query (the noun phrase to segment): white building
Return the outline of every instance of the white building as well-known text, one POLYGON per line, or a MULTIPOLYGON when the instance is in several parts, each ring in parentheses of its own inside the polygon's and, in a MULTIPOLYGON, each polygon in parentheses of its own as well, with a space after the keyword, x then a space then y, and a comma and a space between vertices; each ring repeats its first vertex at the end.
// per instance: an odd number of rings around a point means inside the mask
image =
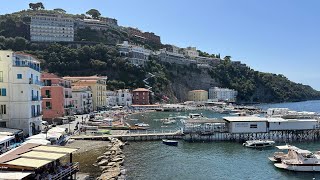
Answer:
POLYGON ((106 101, 106 106, 113 107, 111 106, 116 106, 117 104, 117 93, 114 91, 107 91, 106 94, 107 94, 106 101))
POLYGON ((143 48, 145 47, 130 44, 126 41, 125 40, 122 44, 118 44, 119 52, 121 56, 125 56, 128 57, 127 59, 130 63, 135 65, 138 66, 144 66, 147 61, 149 61, 149 56, 151 55, 152 51, 148 49, 143 48))
POLYGON ((234 102, 236 101, 237 91, 231 89, 215 87, 214 88, 210 88, 209 91, 209 99, 217 99, 219 101, 223 101, 234 102))
POLYGON ((121 90, 117 90, 117 104, 120 106, 131 106, 132 104, 132 94, 128 89, 125 89, 121 90))
POLYGON ((62 15, 46 14, 38 14, 38 15, 31 17, 30 32, 31 41, 50 42, 51 42, 68 41, 66 42, 74 41, 74 20, 71 18, 63 17, 62 15))
POLYGON ((241 117, 224 117, 223 119, 227 122, 227 126, 229 130, 230 133, 263 133, 267 132, 267 120, 268 119, 259 117, 251 116, 243 116, 241 117))
POLYGON ((40 71, 40 62, 30 55, 9 51, 0 51, 0 120, 1 118, 0 126, 19 129, 23 130, 25 135, 30 135, 37 134, 41 128, 42 114, 41 109, 41 94, 40 71))
POLYGON ((269 131, 286 130, 305 130, 318 129, 318 121, 314 119, 292 119, 274 118, 268 118, 268 123, 269 131))
POLYGON ((193 59, 199 57, 199 53, 196 48, 197 47, 186 47, 188 48, 183 48, 183 53, 184 55, 193 59))
POLYGON ((72 97, 74 105, 75 111, 75 113, 80 114, 84 114, 89 113, 93 111, 92 96, 92 92, 90 87, 88 86, 73 86, 72 89, 72 97))

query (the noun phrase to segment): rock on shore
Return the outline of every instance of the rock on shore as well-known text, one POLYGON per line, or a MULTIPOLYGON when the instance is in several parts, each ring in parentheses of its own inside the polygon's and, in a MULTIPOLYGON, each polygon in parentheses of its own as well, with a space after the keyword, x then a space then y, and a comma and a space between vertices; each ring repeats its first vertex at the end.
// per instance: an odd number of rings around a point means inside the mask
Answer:
POLYGON ((99 167, 102 173, 100 177, 97 178, 97 180, 112 180, 114 179, 123 180, 125 179, 125 175, 126 173, 124 167, 123 169, 124 157, 125 157, 122 151, 124 144, 123 142, 115 138, 111 138, 109 139, 111 143, 111 144, 107 146, 106 151, 103 155, 98 157, 96 162, 94 165, 99 167))

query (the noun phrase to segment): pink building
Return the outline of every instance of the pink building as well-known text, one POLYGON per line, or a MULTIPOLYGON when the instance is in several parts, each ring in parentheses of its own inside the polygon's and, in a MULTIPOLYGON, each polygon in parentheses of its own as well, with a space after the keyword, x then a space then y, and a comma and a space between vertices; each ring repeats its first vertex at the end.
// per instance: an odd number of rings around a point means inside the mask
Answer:
POLYGON ((42 99, 43 119, 46 120, 51 120, 54 118, 58 117, 62 117, 65 115, 69 115, 73 114, 73 107, 71 83, 70 81, 62 79, 62 78, 54 74, 50 73, 42 73, 41 76, 41 81, 43 82, 43 86, 41 89, 41 93, 43 100, 42 99))

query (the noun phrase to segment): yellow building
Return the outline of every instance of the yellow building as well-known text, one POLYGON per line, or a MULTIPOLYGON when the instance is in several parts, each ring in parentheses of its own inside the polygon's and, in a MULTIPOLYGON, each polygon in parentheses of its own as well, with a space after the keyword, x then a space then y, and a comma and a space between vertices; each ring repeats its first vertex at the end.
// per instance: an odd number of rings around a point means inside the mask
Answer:
POLYGON ((208 92, 204 90, 192 90, 194 91, 189 91, 188 94, 188 100, 191 101, 196 101, 194 102, 203 101, 207 101, 208 99, 208 92))
POLYGON ((96 110, 103 107, 107 105, 106 103, 107 93, 107 77, 105 76, 87 76, 85 77, 65 77, 63 78, 69 80, 72 82, 72 86, 88 86, 91 88, 92 94, 93 109, 96 110))

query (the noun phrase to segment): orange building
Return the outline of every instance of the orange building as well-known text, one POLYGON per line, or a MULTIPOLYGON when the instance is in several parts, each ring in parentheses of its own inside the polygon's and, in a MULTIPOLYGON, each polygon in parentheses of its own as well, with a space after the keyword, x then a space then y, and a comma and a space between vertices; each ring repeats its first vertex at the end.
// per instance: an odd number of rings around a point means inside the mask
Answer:
POLYGON ((57 117, 62 117, 65 115, 69 115, 73 114, 73 107, 71 83, 70 81, 65 80, 58 76, 54 74, 50 73, 42 73, 41 76, 41 81, 43 82, 43 86, 41 89, 42 100, 43 118, 45 120, 50 120, 57 117))

